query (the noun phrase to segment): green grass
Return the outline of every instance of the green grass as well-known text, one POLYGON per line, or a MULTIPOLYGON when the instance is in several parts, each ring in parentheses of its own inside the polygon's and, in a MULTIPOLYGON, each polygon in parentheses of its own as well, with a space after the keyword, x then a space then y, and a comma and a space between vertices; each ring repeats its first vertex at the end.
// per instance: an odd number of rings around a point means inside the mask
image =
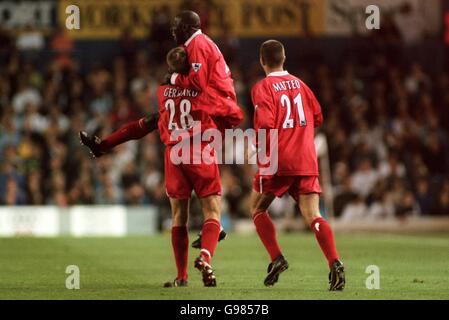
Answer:
POLYGON ((245 236, 232 234, 218 246, 214 262, 218 283, 218 288, 204 288, 200 280, 200 275, 193 267, 193 261, 198 251, 190 250, 189 273, 189 288, 162 288, 163 282, 174 279, 175 268, 168 234, 149 237, 108 238, 0 238, 0 299, 449 299, 449 235, 411 235, 355 234, 337 236, 338 247, 346 266, 347 286, 344 292, 327 292, 327 265, 312 234, 289 234, 280 236, 280 243, 291 267, 280 277, 280 281, 272 288, 263 287, 263 282, 268 262, 268 257, 256 236, 245 236), (78 265, 81 273, 81 290, 69 290, 65 288, 65 270, 68 265, 78 265), (380 290, 369 290, 365 288, 366 267, 373 264, 379 266, 381 277, 380 290))

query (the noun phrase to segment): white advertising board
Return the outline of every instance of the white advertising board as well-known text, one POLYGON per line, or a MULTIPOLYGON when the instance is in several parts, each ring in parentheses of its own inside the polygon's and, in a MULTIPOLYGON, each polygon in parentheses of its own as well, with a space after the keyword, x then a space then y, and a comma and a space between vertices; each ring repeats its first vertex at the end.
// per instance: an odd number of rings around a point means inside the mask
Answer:
POLYGON ((126 208, 121 206, 75 206, 70 208, 70 235, 79 237, 84 236, 125 236, 127 233, 127 215, 126 208))
POLYGON ((46 236, 50 237, 59 235, 60 229, 60 220, 59 209, 55 207, 33 206, 19 206, 17 207, 0 207, 0 236, 46 236))

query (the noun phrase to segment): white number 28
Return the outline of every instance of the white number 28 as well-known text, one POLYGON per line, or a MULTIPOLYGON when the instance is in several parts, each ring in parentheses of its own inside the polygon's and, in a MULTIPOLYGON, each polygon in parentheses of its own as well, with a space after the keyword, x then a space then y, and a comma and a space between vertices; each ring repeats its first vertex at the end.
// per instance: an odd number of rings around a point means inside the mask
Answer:
MULTIPOLYGON (((194 123, 194 120, 191 114, 190 116, 191 107, 191 103, 188 99, 183 99, 180 103, 179 109, 181 114, 179 116, 180 123, 182 129, 188 129, 192 127, 194 123)), ((173 99, 168 99, 165 104, 165 110, 169 110, 170 114, 168 128, 170 130, 174 130, 179 129, 177 123, 173 121, 176 113, 175 102, 173 99)))

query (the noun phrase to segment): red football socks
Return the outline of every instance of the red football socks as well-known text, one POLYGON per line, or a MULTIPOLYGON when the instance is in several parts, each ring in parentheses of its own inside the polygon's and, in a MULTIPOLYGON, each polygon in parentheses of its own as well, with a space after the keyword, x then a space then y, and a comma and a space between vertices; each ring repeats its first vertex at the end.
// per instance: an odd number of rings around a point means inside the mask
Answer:
POLYGON ((114 132, 110 135, 103 139, 100 145, 101 150, 105 152, 113 148, 118 145, 133 139, 139 139, 143 137, 153 130, 152 128, 146 125, 145 126, 144 118, 131 122, 125 125, 119 129, 114 132))
POLYGON ((267 211, 262 212, 257 213, 253 216, 253 220, 256 227, 256 230, 261 240, 269 254, 271 258, 271 261, 273 261, 277 258, 282 255, 281 250, 278 244, 277 239, 275 227, 267 211))
POLYGON ((327 260, 330 268, 334 261, 339 259, 338 253, 336 247, 332 230, 328 222, 324 218, 320 217, 314 220, 311 225, 311 228, 314 232, 317 240, 327 260))
POLYGON ((209 264, 214 254, 218 241, 221 227, 219 221, 214 219, 209 219, 204 222, 201 234, 201 255, 209 264))
POLYGON ((171 235, 172 241, 172 245, 176 262, 177 270, 178 273, 177 278, 179 280, 187 280, 187 273, 188 251, 188 243, 189 243, 187 227, 185 226, 173 226, 171 235))

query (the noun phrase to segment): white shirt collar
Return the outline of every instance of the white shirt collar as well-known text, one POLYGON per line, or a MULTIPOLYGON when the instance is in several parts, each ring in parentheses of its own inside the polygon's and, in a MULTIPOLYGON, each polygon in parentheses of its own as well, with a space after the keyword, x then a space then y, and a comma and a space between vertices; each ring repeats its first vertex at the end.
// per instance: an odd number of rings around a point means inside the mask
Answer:
POLYGON ((289 74, 287 70, 283 70, 285 71, 280 71, 272 72, 267 75, 267 77, 274 76, 284 76, 289 74))
POLYGON ((199 31, 198 29, 195 33, 194 32, 191 36, 184 44, 184 46, 186 46, 187 47, 194 38, 200 34, 202 34, 202 32, 200 28, 199 31))

